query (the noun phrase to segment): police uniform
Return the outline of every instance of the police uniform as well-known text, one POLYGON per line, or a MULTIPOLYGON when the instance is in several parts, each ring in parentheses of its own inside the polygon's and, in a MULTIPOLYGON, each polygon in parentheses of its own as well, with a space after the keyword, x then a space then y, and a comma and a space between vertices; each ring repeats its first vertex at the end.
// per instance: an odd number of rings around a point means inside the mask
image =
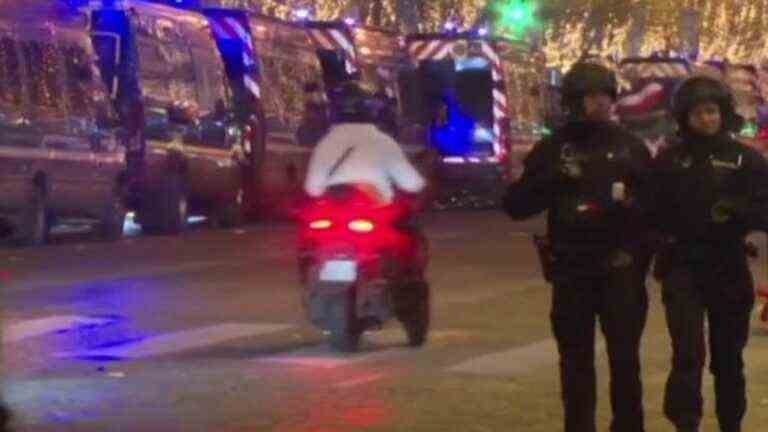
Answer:
MULTIPOLYGON (((507 213, 515 219, 523 219, 548 210, 548 277, 553 287, 551 322, 561 357, 560 367, 566 432, 595 432, 596 376, 594 361, 595 324, 598 317, 606 340, 611 372, 611 402, 614 411, 611 432, 637 432, 644 431, 639 346, 647 315, 648 299, 644 281, 650 259, 644 205, 647 200, 651 159, 649 151, 640 139, 613 123, 589 121, 572 116, 570 121, 550 137, 538 143, 526 159, 524 175, 508 189, 504 202, 507 213), (612 194, 616 184, 623 184, 634 198, 628 203, 617 201, 612 194)), ((590 87, 589 74, 585 78, 577 75, 581 87, 575 91, 578 105, 585 94, 596 91, 615 92, 615 84, 599 82, 590 87)), ((589 66, 586 72, 609 73, 589 66)))
POLYGON ((722 432, 738 432, 746 409, 746 389, 742 352, 747 343, 754 292, 744 241, 748 232, 755 229, 765 230, 768 207, 768 165, 760 154, 730 137, 728 131, 737 127, 732 98, 723 85, 711 79, 695 78, 682 86, 676 98, 676 115, 683 129, 681 143, 661 152, 656 159, 656 224, 667 239, 666 250, 657 259, 656 275, 662 282, 667 322, 673 346, 672 368, 666 387, 664 412, 680 431, 697 431, 702 414, 701 382, 706 353, 704 323, 705 315, 709 323, 710 369, 715 381, 716 411, 722 432), (697 104, 706 101, 719 103, 726 128, 715 136, 698 136, 686 128, 688 112, 697 104))

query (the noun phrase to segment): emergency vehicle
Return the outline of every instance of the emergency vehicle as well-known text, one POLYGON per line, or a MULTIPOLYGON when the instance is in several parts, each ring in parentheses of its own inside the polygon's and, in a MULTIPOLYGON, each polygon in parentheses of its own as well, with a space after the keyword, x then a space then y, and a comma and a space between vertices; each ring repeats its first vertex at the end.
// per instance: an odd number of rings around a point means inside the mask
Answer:
POLYGON ((313 148, 330 126, 328 92, 340 83, 351 80, 361 82, 370 90, 389 96, 396 92, 396 47, 391 44, 392 35, 378 30, 354 27, 344 22, 288 21, 240 10, 224 9, 207 9, 203 11, 208 18, 225 62, 234 94, 247 93, 254 103, 248 104, 258 115, 262 139, 254 139, 252 157, 257 175, 253 177, 254 203, 261 215, 283 217, 288 215, 302 192, 303 181, 313 148))
POLYGON ((353 32, 355 44, 358 52, 358 65, 361 73, 360 78, 362 85, 374 93, 384 106, 379 121, 380 127, 393 135, 411 162, 429 181, 428 199, 432 197, 435 190, 431 190, 435 184, 435 161, 436 153, 427 146, 423 127, 404 114, 409 109, 404 105, 412 100, 405 92, 408 88, 409 71, 413 69, 405 45, 405 37, 393 32, 372 27, 354 27, 353 32))
POLYGON ((745 125, 739 136, 739 140, 765 154, 768 153, 768 106, 766 106, 766 77, 765 72, 753 65, 747 64, 737 64, 722 60, 709 60, 697 65, 697 72, 706 74, 722 80, 728 84, 734 95, 737 113, 745 119, 745 125))
POLYGON ((677 86, 687 78, 700 75, 707 76, 722 80, 729 85, 734 95, 737 111, 746 121, 745 128, 737 138, 764 153, 768 153, 768 111, 766 106, 762 82, 768 82, 767 75, 761 80, 761 70, 753 65, 743 64, 734 64, 721 60, 693 61, 680 57, 656 55, 649 57, 625 59, 621 62, 617 73, 621 86, 621 93, 616 108, 621 123, 645 139, 646 143, 654 154, 664 145, 669 145, 675 138, 677 126, 669 111, 672 96, 677 86))
POLYGON ((312 150, 330 126, 327 96, 327 91, 341 82, 356 78, 355 53, 352 37, 347 27, 342 23, 308 22, 288 22, 261 15, 251 14, 250 19, 251 30, 254 36, 255 49, 262 66, 262 102, 266 118, 266 149, 260 194, 266 213, 282 217, 289 215, 297 198, 303 193, 303 184, 312 150))
POLYGON ((109 99, 109 89, 98 75, 88 27, 88 15, 63 3, 49 0, 0 0, 0 225, 22 245, 38 245, 46 242, 51 226, 62 218, 95 219, 100 222, 100 233, 105 238, 114 240, 122 236, 125 214, 121 192, 125 176, 125 151, 118 143, 109 121, 114 115, 109 99))
POLYGON ((138 0, 126 0, 118 2, 106 1, 91 10, 91 28, 93 45, 99 57, 98 65, 105 83, 111 87, 113 105, 118 114, 115 125, 119 129, 127 154, 127 204, 137 212, 137 220, 147 232, 177 233, 185 229, 189 214, 204 214, 222 226, 236 226, 243 222, 244 183, 242 172, 249 161, 244 155, 243 132, 235 120, 233 99, 226 83, 225 68, 219 56, 211 55, 217 49, 206 18, 202 14, 138 0))
POLYGON ((619 63, 617 74, 620 86, 620 92, 616 110, 621 123, 644 140, 652 153, 656 154, 660 148, 670 143, 677 129, 676 123, 669 110, 671 99, 677 86, 692 74, 692 66, 685 58, 653 56, 653 57, 632 58, 624 59, 619 63))
POLYGON ((545 66, 543 55, 532 52, 524 43, 501 38, 486 37, 475 33, 412 34, 406 38, 407 51, 415 68, 408 77, 400 80, 402 94, 408 98, 403 103, 405 117, 424 128, 424 138, 439 154, 436 167, 442 205, 495 206, 511 177, 512 163, 510 156, 512 141, 529 149, 535 139, 531 131, 535 124, 542 124, 544 113, 545 66), (465 199, 470 203, 460 202, 465 199))

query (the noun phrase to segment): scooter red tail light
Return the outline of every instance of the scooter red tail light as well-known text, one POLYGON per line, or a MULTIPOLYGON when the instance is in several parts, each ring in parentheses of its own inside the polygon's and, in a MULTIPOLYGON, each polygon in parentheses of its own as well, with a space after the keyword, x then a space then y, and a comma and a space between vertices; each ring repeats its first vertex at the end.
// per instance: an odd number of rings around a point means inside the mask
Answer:
POLYGON ((316 219, 318 220, 314 220, 309 223, 309 227, 314 230, 325 230, 331 228, 333 224, 331 220, 327 219, 316 219))
POLYGON ((375 223, 369 220, 363 219, 357 219, 349 222, 348 227, 351 231, 359 233, 367 233, 372 232, 375 228, 375 223))

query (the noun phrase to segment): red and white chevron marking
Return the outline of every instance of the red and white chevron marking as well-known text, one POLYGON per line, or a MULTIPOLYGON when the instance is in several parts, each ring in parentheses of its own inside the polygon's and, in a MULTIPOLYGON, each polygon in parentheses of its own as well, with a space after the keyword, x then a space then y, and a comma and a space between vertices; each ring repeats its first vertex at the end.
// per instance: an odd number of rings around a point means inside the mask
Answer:
POLYGON ((320 48, 328 50, 343 50, 346 54, 346 67, 349 74, 359 71, 357 54, 354 43, 345 32, 339 29, 330 28, 328 29, 308 29, 308 35, 313 44, 320 48))
POLYGON ((494 124, 494 139, 493 143, 495 155, 501 156, 506 152, 505 148, 502 144, 504 122, 509 121, 509 107, 506 93, 499 88, 503 88, 504 80, 504 75, 500 57, 491 44, 486 41, 482 41, 481 46, 482 52, 491 65, 492 76, 493 80, 496 85, 493 91, 493 96, 494 104, 493 108, 494 124))
POLYGON ((683 78, 689 75, 689 71, 685 64, 677 63, 632 63, 626 64, 622 67, 622 74, 629 76, 635 76, 645 78, 683 78))
MULTIPOLYGON (((233 39, 240 40, 243 45, 243 63, 246 70, 254 70, 256 66, 256 54, 251 36, 247 29, 248 22, 235 17, 218 17, 210 19, 210 25, 214 36, 217 40, 222 39, 233 39)), ((261 98, 261 92, 259 82, 259 77, 247 72, 243 77, 245 86, 257 98, 261 98)))
POLYGON ((643 114, 658 106, 664 101, 665 94, 663 85, 656 82, 650 82, 640 92, 625 96, 618 101, 617 106, 617 111, 621 114, 643 114))
POLYGON ((409 51, 411 57, 418 61, 433 60, 441 60, 447 57, 453 47, 453 42, 444 40, 434 40, 430 41, 415 41, 410 44, 409 51))

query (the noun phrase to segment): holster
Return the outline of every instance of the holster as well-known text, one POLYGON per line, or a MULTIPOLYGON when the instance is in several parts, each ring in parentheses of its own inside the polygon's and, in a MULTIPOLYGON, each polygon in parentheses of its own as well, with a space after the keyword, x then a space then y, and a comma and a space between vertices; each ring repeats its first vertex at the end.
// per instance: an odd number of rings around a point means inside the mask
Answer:
POLYGON ((533 241, 537 251, 544 279, 548 282, 552 282, 552 270, 554 257, 550 240, 547 236, 541 235, 533 235, 533 241))

